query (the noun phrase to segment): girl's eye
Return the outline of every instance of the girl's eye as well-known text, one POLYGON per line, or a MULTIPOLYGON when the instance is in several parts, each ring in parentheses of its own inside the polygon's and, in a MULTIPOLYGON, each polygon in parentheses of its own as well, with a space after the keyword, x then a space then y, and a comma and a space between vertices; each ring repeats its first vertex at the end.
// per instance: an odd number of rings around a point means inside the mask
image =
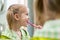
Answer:
POLYGON ((29 13, 25 14, 28 15, 28 14, 29 13))

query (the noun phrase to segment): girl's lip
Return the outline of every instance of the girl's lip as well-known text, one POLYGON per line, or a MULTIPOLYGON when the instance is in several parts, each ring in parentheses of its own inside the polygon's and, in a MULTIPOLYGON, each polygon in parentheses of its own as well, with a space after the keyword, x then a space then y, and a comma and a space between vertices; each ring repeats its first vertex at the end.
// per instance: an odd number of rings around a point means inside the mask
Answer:
POLYGON ((26 22, 29 23, 28 19, 26 22))

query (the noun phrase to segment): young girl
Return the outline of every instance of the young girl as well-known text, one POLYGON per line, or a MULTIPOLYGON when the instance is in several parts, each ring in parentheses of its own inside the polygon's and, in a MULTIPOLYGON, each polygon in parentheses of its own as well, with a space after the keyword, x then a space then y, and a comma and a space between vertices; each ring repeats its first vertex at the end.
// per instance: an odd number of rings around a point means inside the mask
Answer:
POLYGON ((9 27, 9 29, 5 29, 7 30, 2 34, 5 35, 10 38, 12 39, 10 40, 29 40, 30 37, 27 31, 27 30, 20 28, 23 26, 25 28, 26 27, 28 23, 26 22, 29 20, 28 13, 28 8, 24 5, 18 4, 14 4, 12 5, 8 8, 7 15, 7 20, 9 27))

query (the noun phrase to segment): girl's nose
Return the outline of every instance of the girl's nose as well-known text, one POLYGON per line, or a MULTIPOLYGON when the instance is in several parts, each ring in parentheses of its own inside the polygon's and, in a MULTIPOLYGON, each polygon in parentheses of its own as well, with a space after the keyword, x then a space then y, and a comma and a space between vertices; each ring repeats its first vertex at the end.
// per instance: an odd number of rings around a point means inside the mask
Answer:
POLYGON ((29 19, 29 16, 27 16, 27 19, 29 19))

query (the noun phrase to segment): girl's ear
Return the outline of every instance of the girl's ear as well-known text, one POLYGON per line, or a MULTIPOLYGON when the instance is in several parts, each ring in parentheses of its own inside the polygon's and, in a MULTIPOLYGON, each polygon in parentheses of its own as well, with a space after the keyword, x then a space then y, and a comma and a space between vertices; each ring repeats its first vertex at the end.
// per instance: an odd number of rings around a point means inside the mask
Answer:
POLYGON ((19 14, 14 14, 14 16, 15 20, 19 20, 19 14))

